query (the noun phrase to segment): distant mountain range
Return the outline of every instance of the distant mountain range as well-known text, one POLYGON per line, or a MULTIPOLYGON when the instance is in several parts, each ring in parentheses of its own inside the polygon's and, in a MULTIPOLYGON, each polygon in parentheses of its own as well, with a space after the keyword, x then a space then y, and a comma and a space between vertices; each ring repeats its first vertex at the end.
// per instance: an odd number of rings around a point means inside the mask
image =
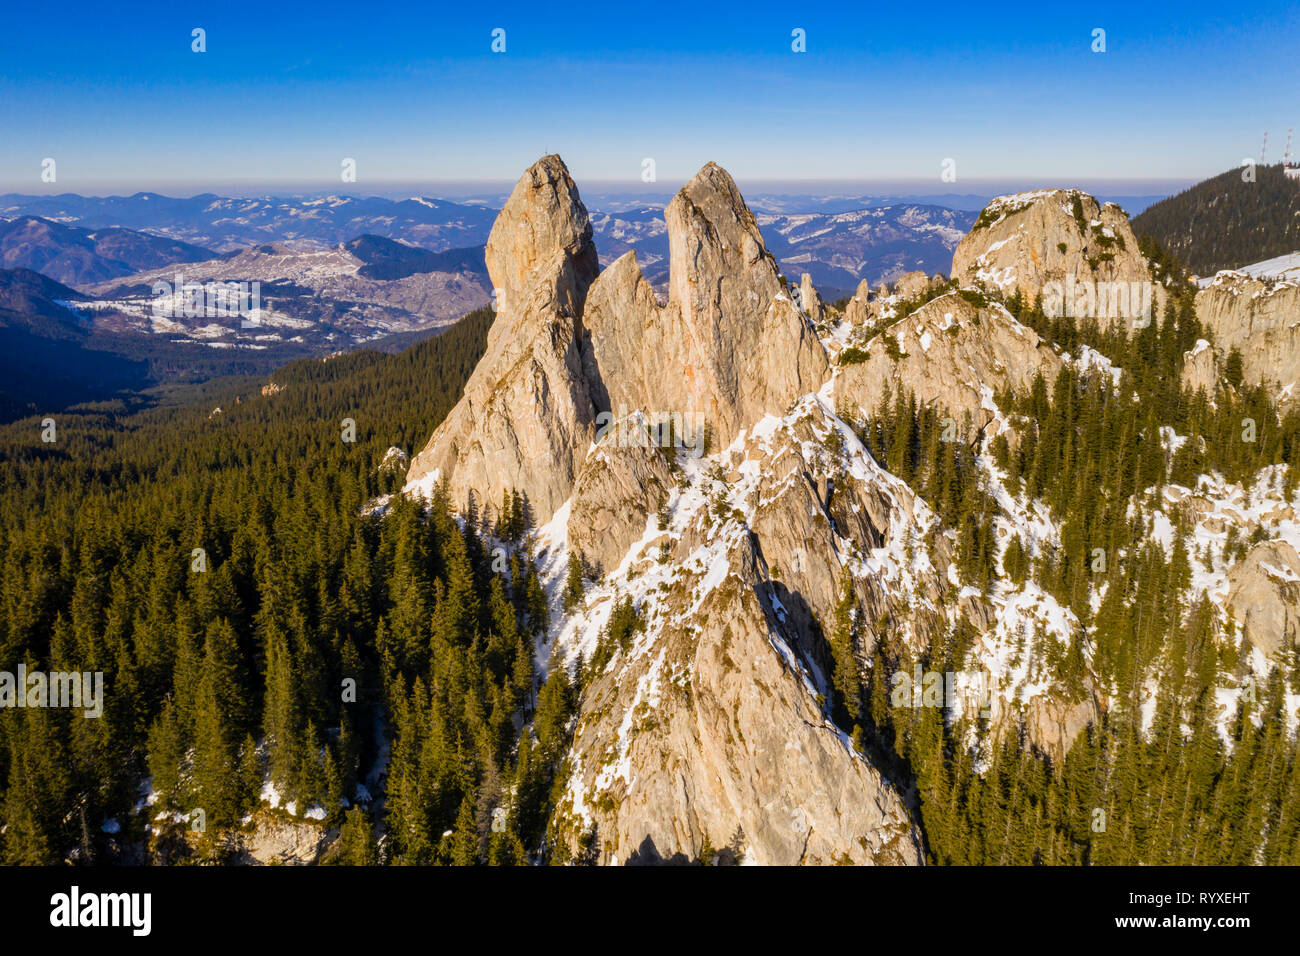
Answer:
MULTIPOLYGON (((919 270, 932 274, 949 271, 953 251, 975 220, 975 213, 925 205, 912 204, 832 213, 821 212, 792 214, 758 213, 757 218, 767 246, 789 278, 796 283, 804 272, 810 274, 824 297, 833 300, 852 291, 863 278, 875 283, 892 281, 905 272, 919 270)), ((662 207, 646 206, 613 213, 598 210, 591 212, 595 241, 604 267, 633 248, 647 280, 660 287, 668 280, 668 238, 662 207)))
MULTIPOLYGON (((498 212, 489 202, 349 197, 233 199, 207 194, 184 199, 139 192, 127 197, 0 195, 0 223, 0 265, 8 269, 0 302, 12 348, 32 356, 25 369, 11 368, 7 392, 16 400, 55 407, 57 395, 84 396, 102 389, 273 368, 293 359, 426 335, 492 300, 483 247, 498 212), (156 285, 174 283, 178 273, 186 283, 258 283, 261 304, 254 323, 244 316, 160 313, 156 285), (78 351, 71 377, 59 370, 58 344, 78 351), (61 393, 45 386, 52 382, 73 383, 61 393)), ((828 301, 850 294, 861 280, 890 283, 906 272, 948 273, 955 248, 974 223, 976 212, 920 202, 884 203, 869 197, 773 197, 755 213, 767 247, 791 283, 807 272, 828 301)), ((617 203, 590 213, 595 244, 604 267, 632 249, 646 278, 663 293, 667 283, 669 250, 663 203, 617 203)))
POLYGON ((442 326, 491 301, 491 291, 481 247, 436 253, 369 234, 329 248, 305 248, 279 243, 264 243, 202 262, 170 265, 87 287, 88 299, 80 308, 95 316, 96 327, 117 331, 163 335, 178 341, 186 340, 221 349, 276 350, 287 344, 331 351, 355 347, 390 334, 417 332, 442 326), (245 283, 250 297, 257 282, 258 303, 246 302, 248 315, 185 314, 184 308, 160 315, 157 289, 164 284, 174 296, 177 273, 185 284, 245 283))
POLYGON ((1280 165, 1255 167, 1253 178, 1244 177, 1245 169, 1229 170, 1148 208, 1132 221, 1135 232, 1152 236, 1193 272, 1203 276, 1300 251, 1300 180, 1287 177, 1280 165))
POLYGON ((70 193, 45 197, 8 194, 0 196, 0 217, 34 216, 95 230, 112 226, 145 231, 226 253, 259 243, 307 240, 329 247, 369 234, 394 238, 435 251, 484 244, 497 211, 487 206, 424 198, 397 200, 373 197, 329 197, 313 199, 274 198, 242 199, 205 194, 187 198, 172 198, 153 193, 139 193, 126 197, 85 197, 70 193))
MULTIPOLYGON (((376 261, 368 263, 365 278, 392 279, 418 271, 463 271, 477 264, 466 259, 417 261, 417 257, 482 247, 498 210, 489 205, 423 198, 399 199, 353 197, 233 199, 208 194, 184 199, 140 192, 130 197, 0 195, 0 217, 23 217, 1 226, 8 231, 31 232, 43 220, 41 241, 21 246, 21 256, 5 263, 38 269, 71 284, 95 283, 176 262, 200 262, 266 242, 321 249, 366 240, 376 261), (111 230, 123 234, 104 254, 117 253, 108 263, 87 256, 89 230, 111 230), (127 235, 135 237, 135 260, 126 260, 118 250, 127 235), (418 248, 418 253, 401 252, 401 246, 418 248), (393 241, 382 250, 377 240, 393 241)), ((761 227, 774 255, 795 282, 805 270, 830 298, 856 287, 860 280, 888 281, 906 271, 947 272, 956 243, 973 222, 974 212, 921 203, 882 204, 869 198, 784 197, 773 197, 767 212, 759 211, 761 227)), ((591 213, 596 244, 605 265, 634 247, 649 281, 660 285, 667 276, 667 245, 662 203, 650 202, 631 206, 611 200, 609 212, 597 208, 591 213)))
POLYGON ((119 227, 89 229, 27 215, 10 220, 0 220, 0 267, 32 269, 64 283, 80 285, 112 279, 175 262, 193 262, 212 258, 217 254, 208 249, 177 240, 119 227))
POLYGON ((22 262, 75 279, 80 290, 26 266, 0 271, 0 422, 34 412, 52 412, 76 402, 175 381, 199 381, 221 375, 265 372, 299 358, 365 347, 379 349, 409 345, 491 300, 482 246, 436 252, 365 234, 339 246, 316 248, 264 242, 225 255, 173 240, 119 228, 93 231, 28 217, 0 224, 0 250, 6 262, 22 262), (213 310, 209 287, 240 283, 248 298, 228 314, 213 310), (199 306, 190 313, 175 286, 178 274, 185 285, 200 287, 199 306), (161 283, 172 293, 157 294, 161 283))

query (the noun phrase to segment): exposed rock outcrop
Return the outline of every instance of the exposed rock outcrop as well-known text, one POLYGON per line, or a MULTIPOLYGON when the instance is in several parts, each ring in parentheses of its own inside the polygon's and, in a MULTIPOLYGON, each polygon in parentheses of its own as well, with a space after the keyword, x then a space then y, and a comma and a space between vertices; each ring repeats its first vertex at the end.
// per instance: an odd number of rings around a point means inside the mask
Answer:
POLYGON ((699 582, 670 598, 665 612, 689 612, 680 625, 669 627, 642 654, 599 677, 590 688, 574 744, 575 768, 561 813, 570 815, 576 834, 594 826, 603 860, 634 863, 698 857, 706 842, 719 848, 738 843, 747 862, 780 865, 841 862, 890 864, 921 862, 919 837, 897 792, 846 741, 818 710, 771 607, 760 595, 756 555, 743 537, 726 556, 730 571, 720 583, 703 593, 699 582))
MULTIPOLYGON (((634 862, 697 858, 706 844, 719 849, 739 841, 746 859, 758 863, 919 863, 919 840, 900 795, 825 716, 826 666, 813 649, 807 623, 835 602, 833 582, 844 572, 876 599, 873 608, 901 610, 937 597, 938 572, 914 568, 903 559, 903 541, 925 532, 929 514, 902 483, 876 468, 854 437, 809 396, 782 420, 767 415, 724 457, 731 476, 712 480, 714 500, 693 492, 675 499, 668 537, 673 543, 672 562, 661 565, 647 549, 629 556, 636 573, 632 587, 648 627, 627 653, 618 654, 587 688, 571 753, 574 769, 558 815, 574 846, 594 830, 602 861, 634 862), (832 427, 840 437, 839 452, 815 452, 832 427)), ((870 654, 870 637, 858 653, 870 654)))
POLYGON ((835 395, 865 418, 874 414, 887 388, 895 396, 902 390, 912 390, 920 404, 941 406, 950 412, 958 429, 968 414, 973 427, 961 436, 969 441, 993 419, 992 390, 1028 389, 1037 373, 1051 383, 1061 368, 1061 361, 1033 330, 1016 321, 1000 304, 986 301, 979 293, 950 292, 931 301, 871 339, 866 346, 867 360, 841 368, 835 382, 835 395))
POLYGON ((1256 544, 1241 562, 1230 570, 1228 577, 1230 587, 1228 601, 1248 640, 1263 653, 1272 654, 1295 643, 1300 630, 1300 556, 1290 544, 1279 540, 1256 544))
POLYGON ((655 514, 666 500, 673 482, 665 451, 653 443, 658 437, 648 435, 649 423, 644 415, 637 413, 625 420, 614 422, 585 463, 575 485, 568 526, 569 544, 579 552, 590 569, 598 575, 614 570, 628 550, 646 531, 648 517, 655 514))
POLYGON ((1221 381, 1222 365, 1217 352, 1205 339, 1199 339, 1193 348, 1184 353, 1184 362, 1181 380, 1183 387, 1195 391, 1201 390, 1212 400, 1221 381))
POLYGON ((1049 693, 1035 698, 1018 716, 1023 725, 1029 741, 1038 749, 1048 754, 1057 762, 1062 762, 1078 736, 1088 724, 1098 719, 1098 712, 1092 696, 1076 702, 1060 699, 1049 693))
POLYGON ((262 865, 307 865, 319 863, 325 851, 338 836, 338 831, 310 821, 299 822, 258 812, 255 816, 255 826, 251 831, 240 835, 239 852, 246 862, 262 865))
POLYGON ((874 316, 872 308, 874 301, 868 280, 863 279, 859 284, 855 293, 845 307, 845 319, 854 325, 864 325, 873 320, 874 316))
POLYGON ((937 561, 948 559, 946 541, 926 537, 934 517, 907 485, 875 464, 846 426, 810 399, 801 402, 779 425, 770 418, 753 427, 743 444, 723 459, 739 462, 738 472, 763 476, 740 500, 771 576, 772 585, 788 616, 792 634, 808 660, 829 674, 831 664, 819 632, 833 622, 841 581, 847 569, 861 614, 859 661, 865 667, 888 621, 895 621, 893 634, 919 649, 926 645, 936 623, 935 614, 945 583, 931 561, 919 570, 897 560, 909 541, 918 548, 924 538, 937 561))
POLYGON ((1294 387, 1300 383, 1300 285, 1294 282, 1262 280, 1235 272, 1220 272, 1196 297, 1197 316, 1205 327, 1212 332, 1218 353, 1204 362, 1214 361, 1221 367, 1226 356, 1234 348, 1241 353, 1243 380, 1248 385, 1264 384, 1275 400, 1285 403, 1294 398, 1294 387))
POLYGON ((932 281, 924 271, 913 271, 905 273, 897 279, 894 285, 894 294, 904 300, 914 298, 924 293, 930 288, 932 281))
POLYGON ((1113 203, 1099 204, 1096 199, 1077 190, 1052 189, 1001 197, 991 201, 954 254, 952 276, 963 284, 979 284, 1008 296, 1018 290, 1028 303, 1042 294, 1045 312, 1094 319, 1104 329, 1117 319, 1139 324, 1159 314, 1166 296, 1164 288, 1155 284, 1124 211, 1113 203))
POLYGON ((668 303, 659 308, 631 252, 617 260, 592 285, 583 319, 585 365, 601 408, 677 413, 706 422, 719 443, 727 445, 743 425, 772 410, 781 411, 797 396, 817 389, 829 372, 825 351, 784 286, 772 256, 766 250, 757 224, 728 173, 710 162, 678 193, 665 210, 669 238, 670 268, 668 303))
POLYGON ((813 283, 811 275, 803 272, 799 289, 799 304, 804 312, 813 323, 820 323, 825 317, 825 304, 813 283))

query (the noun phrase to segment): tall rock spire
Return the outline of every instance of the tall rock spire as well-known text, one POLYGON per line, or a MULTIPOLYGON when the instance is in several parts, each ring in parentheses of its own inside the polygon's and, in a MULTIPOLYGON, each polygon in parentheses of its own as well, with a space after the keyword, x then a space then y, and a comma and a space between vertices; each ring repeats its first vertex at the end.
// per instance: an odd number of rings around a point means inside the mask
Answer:
POLYGON ((818 389, 830 372, 824 350, 796 305, 764 243, 756 221, 730 175, 711 162, 681 189, 665 210, 670 250, 669 301, 663 308, 658 307, 630 252, 593 283, 584 317, 584 359, 600 383, 595 392, 611 408, 625 407, 704 418, 722 444, 730 441, 740 429, 770 411, 781 412, 795 397, 818 389))
POLYGON ((595 413, 580 361, 576 335, 586 293, 599 268, 588 215, 565 165, 558 156, 545 156, 520 178, 493 228, 485 255, 499 311, 488 337, 486 352, 467 383, 463 397, 411 464, 408 488, 428 493, 439 480, 445 481, 454 507, 464 509, 471 498, 496 503, 505 489, 516 489, 525 493, 538 521, 546 521, 569 496, 577 471, 595 434, 595 413))

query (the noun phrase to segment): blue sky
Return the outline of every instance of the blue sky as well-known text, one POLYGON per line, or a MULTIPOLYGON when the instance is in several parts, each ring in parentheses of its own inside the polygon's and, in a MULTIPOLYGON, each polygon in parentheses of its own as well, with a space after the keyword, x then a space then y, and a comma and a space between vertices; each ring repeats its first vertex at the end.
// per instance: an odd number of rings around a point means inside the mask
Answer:
POLYGON ((1038 4, 740 4, 620 2, 597 5, 320 2, 305 4, 233 3, 10 4, 0 48, 0 191, 104 192, 145 188, 177 194, 241 183, 338 184, 342 158, 356 159, 358 193, 396 182, 511 180, 542 153, 560 152, 579 181, 639 184, 643 158, 654 158, 660 183, 678 183, 712 159, 743 180, 938 180, 944 158, 956 161, 957 183, 990 180, 1198 179, 1239 164, 1270 130, 1270 157, 1279 159, 1288 124, 1300 126, 1300 6, 1290 3, 1071 4, 1049 10, 1038 4), (44 157, 57 160, 57 185, 39 182, 44 157), (207 53, 190 52, 193 27, 207 30, 207 53), (491 53, 491 30, 506 29, 506 53, 491 53), (1106 29, 1106 53, 1091 52, 1093 28, 1106 29), (794 28, 806 30, 807 53, 790 51, 794 28))

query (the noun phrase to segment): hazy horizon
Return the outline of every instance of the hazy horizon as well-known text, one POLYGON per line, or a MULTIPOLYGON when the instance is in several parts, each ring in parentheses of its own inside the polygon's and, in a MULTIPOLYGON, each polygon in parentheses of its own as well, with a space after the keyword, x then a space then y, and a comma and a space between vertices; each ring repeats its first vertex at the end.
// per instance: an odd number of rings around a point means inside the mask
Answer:
MULTIPOLYGON (((419 181, 350 183, 310 182, 215 182, 194 184, 132 181, 73 189, 62 183, 32 185, 0 181, 0 195, 25 197, 79 196, 85 198, 120 198, 146 193, 180 200, 210 194, 225 198, 317 198, 326 196, 397 199, 417 197, 462 202, 501 202, 513 188, 515 180, 429 180, 419 181)), ((735 178, 743 193, 755 196, 832 198, 963 197, 969 199, 1051 187, 1077 188, 1098 196, 1162 197, 1174 194, 1223 170, 1218 170, 1197 178, 1144 179, 1095 177, 1078 180, 1047 176, 1018 179, 968 179, 954 184, 924 179, 755 179, 735 178)), ((634 181, 603 179, 575 180, 582 195, 664 203, 688 180, 644 184, 634 181)))

